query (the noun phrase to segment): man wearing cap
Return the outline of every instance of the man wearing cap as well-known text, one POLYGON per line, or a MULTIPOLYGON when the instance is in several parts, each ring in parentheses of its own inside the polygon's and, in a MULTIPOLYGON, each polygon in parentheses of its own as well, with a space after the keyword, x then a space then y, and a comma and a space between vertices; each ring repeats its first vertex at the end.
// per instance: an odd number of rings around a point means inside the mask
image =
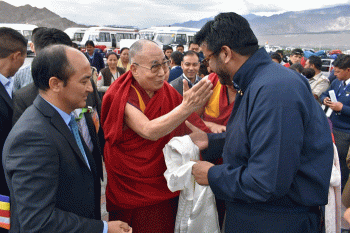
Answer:
POLYGON ((295 49, 291 51, 290 59, 288 63, 284 64, 284 66, 288 68, 292 65, 297 63, 301 63, 303 58, 303 51, 300 49, 295 49))

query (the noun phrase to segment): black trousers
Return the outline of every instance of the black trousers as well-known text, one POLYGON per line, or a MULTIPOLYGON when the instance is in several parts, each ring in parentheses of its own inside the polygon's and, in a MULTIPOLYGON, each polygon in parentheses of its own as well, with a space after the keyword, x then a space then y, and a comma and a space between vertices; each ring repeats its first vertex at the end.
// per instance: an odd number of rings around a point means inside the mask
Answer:
POLYGON ((350 144, 350 134, 345 133, 341 131, 337 130, 333 128, 333 133, 336 147, 337 147, 340 165, 341 173, 341 192, 342 192, 349 177, 349 170, 346 164, 346 159, 348 152, 350 144))

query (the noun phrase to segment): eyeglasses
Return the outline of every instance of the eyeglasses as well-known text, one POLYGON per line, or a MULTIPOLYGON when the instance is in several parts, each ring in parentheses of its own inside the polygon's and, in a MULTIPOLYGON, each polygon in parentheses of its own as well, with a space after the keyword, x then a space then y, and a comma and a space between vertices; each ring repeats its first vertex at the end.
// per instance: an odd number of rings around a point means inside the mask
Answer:
POLYGON ((158 73, 161 67, 162 67, 165 73, 167 73, 169 70, 170 61, 168 60, 167 60, 162 63, 153 65, 149 68, 150 67, 147 67, 140 65, 137 63, 132 63, 135 65, 151 70, 152 73, 158 73))
POLYGON ((212 56, 222 51, 221 50, 221 49, 217 51, 212 53, 204 59, 203 58, 202 62, 207 68, 209 66, 209 62, 212 56))

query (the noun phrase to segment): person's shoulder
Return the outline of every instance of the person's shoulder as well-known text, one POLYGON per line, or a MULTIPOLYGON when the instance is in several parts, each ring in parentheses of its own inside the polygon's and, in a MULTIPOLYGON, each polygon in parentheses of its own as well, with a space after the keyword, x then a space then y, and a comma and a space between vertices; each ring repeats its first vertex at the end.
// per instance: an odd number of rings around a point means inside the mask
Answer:
POLYGON ((182 76, 184 75, 180 75, 180 76, 176 78, 170 82, 170 85, 174 86, 175 85, 179 85, 180 82, 182 85, 182 81, 184 77, 182 76))

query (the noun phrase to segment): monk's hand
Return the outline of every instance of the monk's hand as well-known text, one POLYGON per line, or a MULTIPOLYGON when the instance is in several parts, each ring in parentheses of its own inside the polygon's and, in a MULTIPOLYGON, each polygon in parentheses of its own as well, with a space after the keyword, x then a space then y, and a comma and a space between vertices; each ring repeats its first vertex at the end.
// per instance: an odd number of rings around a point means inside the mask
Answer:
POLYGON ((199 150, 202 150, 208 148, 208 138, 207 133, 203 131, 189 122, 187 121, 185 121, 186 126, 193 132, 189 135, 193 143, 198 146, 199 150))
POLYGON ((206 161, 196 161, 196 165, 195 163, 192 167, 192 174, 194 177, 197 183, 201 185, 209 185, 208 176, 208 172, 211 167, 215 165, 211 163, 206 161))
POLYGON ((189 111, 194 112, 203 107, 208 101, 211 96, 213 91, 211 90, 213 86, 211 82, 211 81, 206 78, 203 78, 202 80, 195 85, 190 89, 189 88, 187 80, 183 80, 183 101, 182 103, 184 106, 185 111, 189 111))

